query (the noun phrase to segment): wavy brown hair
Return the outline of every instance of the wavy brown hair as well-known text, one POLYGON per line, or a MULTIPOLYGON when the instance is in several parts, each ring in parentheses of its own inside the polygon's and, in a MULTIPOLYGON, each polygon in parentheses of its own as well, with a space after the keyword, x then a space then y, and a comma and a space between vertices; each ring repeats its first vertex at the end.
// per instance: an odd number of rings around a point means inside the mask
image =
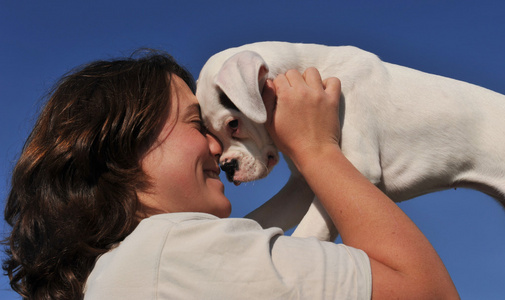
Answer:
POLYGON ((175 74, 184 80, 194 92, 194 82, 190 73, 176 63, 172 57, 166 54, 151 50, 128 58, 93 62, 78 69, 63 77, 53 90, 25 144, 12 174, 11 187, 5 210, 5 219, 12 228, 10 235, 4 242, 8 257, 3 263, 3 268, 9 276, 11 287, 24 298, 35 299, 82 299, 84 284, 98 256, 106 252, 132 232, 139 222, 136 216, 140 207, 136 192, 148 183, 140 165, 140 155, 153 143, 170 107, 169 92, 171 74, 175 74))

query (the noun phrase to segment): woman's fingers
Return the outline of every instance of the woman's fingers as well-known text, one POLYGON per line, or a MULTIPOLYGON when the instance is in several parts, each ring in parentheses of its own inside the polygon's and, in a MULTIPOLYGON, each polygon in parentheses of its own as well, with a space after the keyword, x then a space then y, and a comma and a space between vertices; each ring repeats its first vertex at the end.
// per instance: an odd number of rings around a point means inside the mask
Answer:
POLYGON ((302 75, 307 85, 312 88, 317 89, 323 89, 323 82, 319 72, 316 68, 312 67, 310 67, 304 71, 303 75, 302 75))
POLYGON ((329 77, 323 81, 323 86, 326 92, 331 94, 332 93, 336 93, 340 94, 341 90, 341 82, 338 78, 334 77, 329 77))

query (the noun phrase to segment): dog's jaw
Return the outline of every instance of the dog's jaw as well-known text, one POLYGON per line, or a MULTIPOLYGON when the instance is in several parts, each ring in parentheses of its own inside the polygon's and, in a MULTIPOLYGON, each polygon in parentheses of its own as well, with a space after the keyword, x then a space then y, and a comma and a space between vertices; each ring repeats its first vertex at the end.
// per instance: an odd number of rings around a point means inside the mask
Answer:
POLYGON ((261 149, 255 148, 253 152, 257 151, 262 154, 256 155, 248 151, 251 149, 244 146, 239 148, 235 145, 228 149, 223 154, 220 160, 222 170, 226 172, 227 176, 227 179, 237 185, 243 182, 247 182, 257 180, 266 177, 277 163, 279 160, 279 155, 276 148, 272 146, 266 146, 261 149))

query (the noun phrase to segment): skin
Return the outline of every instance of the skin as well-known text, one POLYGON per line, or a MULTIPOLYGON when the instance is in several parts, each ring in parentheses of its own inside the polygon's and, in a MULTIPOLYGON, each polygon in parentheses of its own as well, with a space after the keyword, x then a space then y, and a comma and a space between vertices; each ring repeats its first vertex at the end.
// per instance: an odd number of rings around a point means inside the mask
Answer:
POLYGON ((223 218, 228 217, 231 212, 231 204, 224 194, 224 186, 219 177, 220 170, 218 160, 222 152, 222 146, 216 138, 207 132, 203 124, 197 99, 183 80, 173 74, 171 82, 170 111, 174 113, 168 115, 155 143, 142 158, 141 163, 143 170, 149 177, 151 185, 148 190, 138 192, 139 200, 147 217, 154 214, 180 212, 199 212, 208 213, 223 218))
POLYGON ((372 184, 345 158, 339 147, 340 131, 338 114, 340 91, 340 81, 336 78, 329 78, 323 82, 317 70, 309 67, 303 75, 295 70, 290 70, 284 75, 280 75, 273 81, 268 81, 263 92, 263 98, 268 111, 267 128, 275 143, 284 154, 290 157, 328 212, 341 235, 344 244, 364 250, 370 258, 372 274, 372 299, 459 299, 457 291, 443 263, 432 246, 423 234, 395 203, 372 184))

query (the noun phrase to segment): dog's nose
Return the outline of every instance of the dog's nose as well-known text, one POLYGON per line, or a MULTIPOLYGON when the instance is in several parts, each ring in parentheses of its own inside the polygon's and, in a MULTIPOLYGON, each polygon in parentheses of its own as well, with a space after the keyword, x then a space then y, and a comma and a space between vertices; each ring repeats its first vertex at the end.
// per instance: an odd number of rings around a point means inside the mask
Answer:
POLYGON ((233 180, 234 174, 239 168, 238 160, 237 159, 233 159, 229 161, 225 161, 224 164, 221 165, 221 168, 226 174, 228 181, 232 182, 233 180))

